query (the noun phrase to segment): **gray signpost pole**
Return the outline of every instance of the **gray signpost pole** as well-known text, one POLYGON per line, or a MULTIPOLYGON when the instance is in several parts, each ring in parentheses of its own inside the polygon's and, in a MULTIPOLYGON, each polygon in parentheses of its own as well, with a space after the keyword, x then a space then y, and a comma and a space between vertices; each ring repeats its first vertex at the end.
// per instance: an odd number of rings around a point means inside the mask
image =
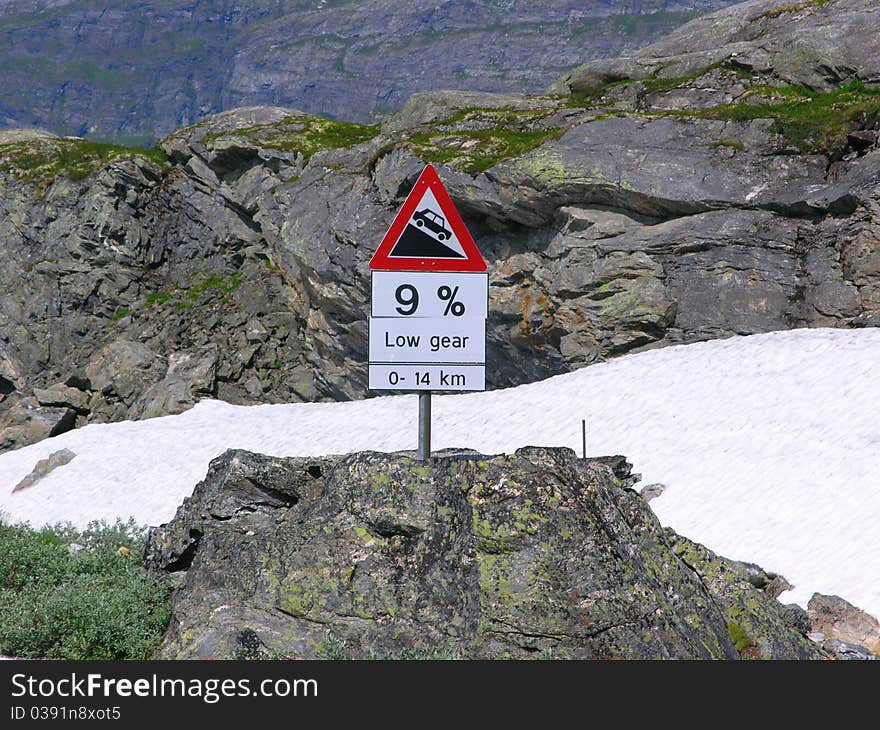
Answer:
POLYGON ((419 393, 419 429, 418 460, 425 461, 430 458, 431 448, 431 391, 419 393))

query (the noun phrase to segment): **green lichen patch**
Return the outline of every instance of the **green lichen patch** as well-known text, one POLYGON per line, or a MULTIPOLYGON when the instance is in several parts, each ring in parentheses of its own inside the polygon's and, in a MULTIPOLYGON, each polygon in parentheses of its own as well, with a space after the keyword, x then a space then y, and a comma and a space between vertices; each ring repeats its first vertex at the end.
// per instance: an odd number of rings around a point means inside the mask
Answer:
POLYGON ((502 555, 495 554, 477 553, 477 559, 479 570, 481 591, 483 595, 490 604, 505 606, 514 603, 515 597, 511 589, 510 578, 511 569, 506 558, 502 555))
POLYGON ((23 182, 42 185, 49 184, 59 176, 63 176, 72 181, 79 181, 91 176, 104 167, 114 161, 140 158, 149 160, 163 167, 168 161, 166 154, 158 148, 129 147, 77 138, 56 138, 49 137, 0 145, 0 172, 11 173, 23 182))
POLYGON ((281 120, 270 124, 258 125, 229 132, 212 134, 205 137, 206 142, 217 138, 230 136, 243 137, 258 146, 289 152, 298 152, 307 160, 320 150, 336 149, 354 146, 368 141, 379 135, 380 125, 363 125, 304 114, 288 116, 281 120))
POLYGON ((416 135, 411 140, 415 152, 425 161, 444 165, 471 174, 476 174, 489 169, 503 160, 519 156, 539 146, 548 140, 558 138, 560 130, 529 131, 497 129, 495 130, 476 130, 437 135, 429 133, 416 135))
POLYGON ((431 131, 419 133, 411 137, 410 142, 415 153, 426 161, 446 165, 454 169, 473 174, 485 171, 503 160, 520 156, 551 139, 557 139, 565 129, 545 126, 543 122, 554 111, 550 109, 529 110, 469 108, 457 111, 431 131))
POLYGON ((789 14, 799 12, 806 9, 823 7, 829 0, 802 0, 804 1, 784 4, 773 7, 764 12, 760 17, 764 18, 773 19, 779 17, 784 14, 789 14))

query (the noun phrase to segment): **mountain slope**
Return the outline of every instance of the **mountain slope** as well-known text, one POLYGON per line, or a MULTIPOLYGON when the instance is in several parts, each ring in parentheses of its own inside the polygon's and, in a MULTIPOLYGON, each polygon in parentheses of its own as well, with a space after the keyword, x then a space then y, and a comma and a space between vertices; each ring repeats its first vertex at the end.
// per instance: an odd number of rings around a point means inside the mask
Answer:
POLYGON ((609 0, 575 3, 565 0, 452 0, 413 4, 373 0, 300 0, 296 2, 208 0, 183 5, 165 0, 129 2, 125 0, 8 0, 0 5, 0 127, 41 127, 59 133, 133 141, 152 140, 214 113, 238 106, 273 104, 355 121, 370 121, 387 112, 399 109, 412 92, 445 88, 527 92, 538 91, 567 69, 586 58, 607 57, 639 47, 698 14, 730 4, 731 0, 640 0, 618 4, 609 0))
MULTIPOLYGON (((227 112, 170 135, 151 153, 32 133, 0 133, 0 289, 0 450, 15 448, 81 424, 180 412, 205 396, 243 403, 354 399, 366 395, 367 323, 370 283, 367 263, 426 161, 435 164, 490 266, 490 300, 487 339, 487 383, 496 388, 537 380, 640 349, 797 327, 862 327, 880 324, 880 134, 880 91, 871 70, 876 57, 857 43, 823 90, 783 81, 783 67, 805 79, 826 65, 814 42, 819 27, 853 28, 877 10, 868 0, 832 0, 795 11, 761 0, 730 11, 751 37, 731 55, 681 77, 627 70, 627 59, 610 79, 541 96, 449 92, 415 95, 400 112, 377 126, 338 122, 283 108, 259 107, 227 112), (779 36, 761 68, 745 69, 739 60, 749 48, 779 36)), ((662 63, 681 64, 688 51, 679 48, 662 63)))

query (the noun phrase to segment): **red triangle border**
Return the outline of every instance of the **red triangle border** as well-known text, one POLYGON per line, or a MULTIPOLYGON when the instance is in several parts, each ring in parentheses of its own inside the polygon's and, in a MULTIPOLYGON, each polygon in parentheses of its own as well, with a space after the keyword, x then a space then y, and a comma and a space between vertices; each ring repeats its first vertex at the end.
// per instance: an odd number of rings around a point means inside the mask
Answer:
POLYGON ((370 270, 415 271, 470 272, 486 272, 487 265, 437 173, 433 166, 429 164, 425 167, 369 263, 370 270), (466 255, 465 259, 389 256, 413 215, 424 194, 425 187, 431 190, 447 221, 466 255))

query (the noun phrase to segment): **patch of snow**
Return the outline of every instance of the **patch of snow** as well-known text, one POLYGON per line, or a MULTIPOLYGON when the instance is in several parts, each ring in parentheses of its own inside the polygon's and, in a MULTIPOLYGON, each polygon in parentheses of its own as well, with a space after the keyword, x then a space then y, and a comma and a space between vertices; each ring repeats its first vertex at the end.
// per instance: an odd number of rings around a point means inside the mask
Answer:
MULTIPOLYGON (((835 594, 880 617, 880 382, 880 330, 813 329, 778 332, 664 348, 627 356, 517 388, 461 395, 433 396, 433 448, 470 447, 487 454, 509 452, 526 445, 565 446, 581 452, 581 418, 588 419, 588 455, 625 454, 645 483, 660 482, 667 488, 649 503, 663 524, 725 556, 754 563, 785 576, 795 587, 780 599, 805 605, 813 592, 835 594)), ((91 520, 134 517, 139 523, 166 523, 206 472, 209 461, 231 447, 278 456, 326 455, 364 450, 393 451, 416 448, 417 397, 412 394, 341 403, 239 406, 205 400, 183 414, 144 421, 91 425, 0 456, 0 511, 10 520, 42 525, 68 520, 81 527, 91 520), (44 457, 64 447, 79 455, 30 489, 11 495, 11 489, 44 457)))

